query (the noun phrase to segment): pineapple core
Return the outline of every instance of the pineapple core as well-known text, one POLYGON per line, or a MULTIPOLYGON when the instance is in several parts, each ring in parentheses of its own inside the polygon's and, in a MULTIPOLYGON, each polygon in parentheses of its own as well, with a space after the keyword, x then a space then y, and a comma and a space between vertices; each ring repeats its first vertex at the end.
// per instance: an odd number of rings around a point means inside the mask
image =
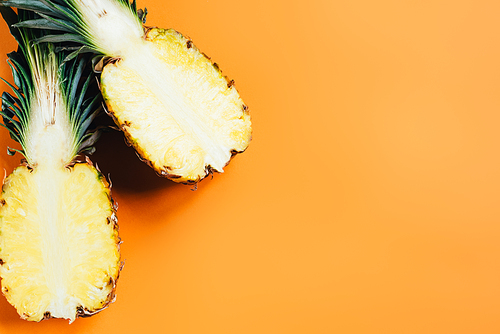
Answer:
POLYGON ((18 167, 5 181, 1 201, 0 271, 2 278, 2 291, 24 320, 38 321, 50 317, 65 318, 73 321, 76 317, 94 313, 108 305, 114 299, 114 290, 120 267, 119 240, 115 219, 114 209, 107 183, 96 169, 89 164, 84 163, 65 168, 29 168, 25 166, 18 167))

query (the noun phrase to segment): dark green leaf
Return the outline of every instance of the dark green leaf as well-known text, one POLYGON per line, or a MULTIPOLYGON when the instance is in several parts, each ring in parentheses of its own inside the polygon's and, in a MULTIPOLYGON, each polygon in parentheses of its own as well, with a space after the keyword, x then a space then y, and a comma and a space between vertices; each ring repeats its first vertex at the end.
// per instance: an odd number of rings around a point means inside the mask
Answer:
POLYGON ((26 110, 28 110, 26 101, 24 99, 22 92, 21 92, 17 89, 14 86, 4 79, 0 77, 1 82, 2 81, 10 87, 14 92, 17 98, 18 98, 21 103, 21 109, 26 110))
POLYGON ((14 37, 18 43, 20 43, 22 39, 20 34, 18 30, 12 26, 18 22, 18 17, 17 15, 12 8, 2 6, 4 2, 0 2, 0 12, 3 18, 7 24, 9 28, 11 33, 14 37))
MULTIPOLYGON (((71 76, 69 78, 71 81, 68 86, 69 95, 68 97, 68 101, 71 108, 78 112, 74 103, 76 94, 80 81, 81 76, 83 72, 85 64, 84 59, 80 59, 76 68, 76 72, 71 76)), ((75 66, 76 65, 73 65, 73 70, 75 66)))
POLYGON ((30 20, 26 21, 20 22, 14 25, 13 26, 17 28, 36 28, 41 29, 54 30, 66 32, 73 32, 72 30, 65 26, 55 22, 57 21, 50 20, 43 18, 41 19, 30 20))
POLYGON ((51 7, 47 6, 47 4, 41 1, 27 0, 6 0, 0 2, 0 5, 6 6, 32 11, 37 13, 48 14, 60 18, 65 18, 65 16, 60 14, 59 12, 55 12, 51 7))
POLYGON ((85 40, 82 36, 74 34, 63 34, 59 35, 48 35, 38 38, 33 41, 34 44, 37 44, 45 42, 60 43, 69 42, 73 42, 82 44, 86 45, 87 44, 85 40))
MULTIPOLYGON (((78 48, 76 48, 76 50, 70 53, 63 61, 63 63, 67 62, 75 58, 80 54, 85 53, 93 53, 96 51, 86 46, 82 46, 78 48)), ((57 53, 57 49, 56 47, 56 51, 57 53)))

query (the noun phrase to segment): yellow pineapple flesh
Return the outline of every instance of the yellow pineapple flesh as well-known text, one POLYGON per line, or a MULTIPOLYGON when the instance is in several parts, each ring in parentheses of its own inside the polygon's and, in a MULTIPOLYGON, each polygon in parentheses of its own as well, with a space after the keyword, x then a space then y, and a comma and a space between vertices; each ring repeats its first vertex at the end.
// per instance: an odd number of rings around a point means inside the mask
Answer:
POLYGON ((129 49, 124 57, 108 64, 104 67, 101 77, 101 89, 109 111, 116 123, 124 132, 128 141, 137 151, 143 160, 152 166, 159 174, 183 183, 192 183, 197 182, 213 171, 221 172, 234 154, 242 152, 247 148, 251 139, 251 122, 248 109, 230 80, 223 76, 217 65, 195 47, 191 41, 173 29, 167 30, 155 28, 148 30, 142 42, 134 45, 134 49, 129 49))
POLYGON ((68 167, 52 168, 20 166, 5 180, 0 202, 0 272, 2 279, 2 292, 24 320, 38 321, 52 317, 65 318, 72 321, 79 316, 90 315, 104 308, 114 300, 114 291, 120 268, 119 240, 116 222, 115 209, 108 184, 103 176, 88 162, 68 167))

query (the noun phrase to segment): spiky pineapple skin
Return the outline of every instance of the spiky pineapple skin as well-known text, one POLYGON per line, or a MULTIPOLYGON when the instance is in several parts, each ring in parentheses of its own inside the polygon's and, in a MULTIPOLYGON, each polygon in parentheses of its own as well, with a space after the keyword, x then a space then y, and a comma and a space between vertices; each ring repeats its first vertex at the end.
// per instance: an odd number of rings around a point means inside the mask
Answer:
POLYGON ((39 196, 51 196, 51 194, 40 194, 35 190, 33 179, 38 171, 26 165, 19 166, 5 179, 0 200, 0 275, 2 279, 2 292, 10 303, 15 307, 21 318, 31 321, 38 321, 54 317, 59 318, 66 318, 73 322, 77 317, 90 316, 104 309, 115 300, 116 284, 122 264, 120 260, 120 241, 116 216, 116 206, 112 198, 109 184, 101 173, 89 161, 65 167, 62 173, 66 173, 69 180, 61 193, 63 197, 58 205, 67 206, 80 201, 83 205, 63 218, 63 223, 70 223, 82 218, 98 216, 97 220, 68 227, 69 233, 60 236, 60 240, 66 242, 67 254, 60 254, 68 259, 71 269, 65 275, 69 281, 69 291, 66 297, 70 310, 65 310, 64 317, 50 309, 55 293, 46 287, 47 273, 37 267, 49 266, 44 261, 47 240, 40 237, 39 229, 44 228, 35 222, 41 209, 29 205, 39 200, 39 196), (83 248, 75 257, 75 245, 83 248), (93 266, 92 261, 102 261, 102 265, 93 266), (90 190, 84 189, 87 182, 91 184, 90 190), (92 202, 89 207, 84 209, 88 201, 92 202), (77 198, 80 194, 85 198, 77 198), (99 243, 100 238, 105 240, 99 243), (89 259, 90 265, 85 261, 89 259))
POLYGON ((185 101, 196 101, 199 86, 208 85, 210 89, 205 89, 209 94, 214 93, 214 98, 203 97, 205 103, 196 102, 198 109, 205 109, 206 116, 214 124, 216 135, 224 138, 225 154, 223 163, 216 167, 205 161, 206 152, 200 145, 187 140, 183 142, 172 140, 174 144, 166 150, 156 150, 156 146, 161 143, 162 132, 157 138, 146 140, 144 133, 152 130, 150 124, 144 123, 133 114, 143 114, 149 123, 161 122, 165 128, 164 133, 178 133, 178 137, 186 135, 173 126, 169 127, 164 124, 175 124, 177 119, 170 119, 165 122, 155 120, 146 107, 150 100, 148 96, 144 96, 144 110, 133 108, 126 101, 133 92, 123 93, 124 89, 135 89, 128 79, 136 74, 126 66, 122 59, 113 61, 105 66, 101 75, 101 89, 108 113, 124 133, 128 144, 134 147, 140 158, 155 170, 159 175, 180 183, 191 184, 198 182, 213 172, 223 172, 222 168, 226 166, 233 156, 246 150, 252 138, 251 120, 249 110, 234 86, 234 82, 223 75, 217 64, 195 46, 192 41, 173 29, 148 28, 144 39, 148 45, 152 55, 174 70, 174 81, 181 87, 184 83, 191 88, 183 91, 185 101), (188 72, 202 72, 203 82, 189 82, 188 72), (221 108, 214 104, 219 100, 225 100, 226 106, 221 108))

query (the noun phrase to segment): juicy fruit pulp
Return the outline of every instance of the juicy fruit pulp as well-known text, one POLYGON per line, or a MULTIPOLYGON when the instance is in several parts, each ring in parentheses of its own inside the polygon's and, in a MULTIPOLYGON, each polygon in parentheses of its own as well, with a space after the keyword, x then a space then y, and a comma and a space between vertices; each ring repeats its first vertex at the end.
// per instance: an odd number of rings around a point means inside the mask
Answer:
POLYGON ((135 147, 142 159, 149 163, 157 172, 178 182, 191 183, 199 181, 212 171, 221 172, 233 154, 246 150, 251 138, 251 122, 248 110, 233 85, 208 58, 195 47, 192 42, 173 29, 166 30, 154 28, 147 32, 145 40, 124 54, 123 58, 105 66, 101 76, 101 89, 110 113, 126 135, 129 143, 135 147))
POLYGON ((1 201, 0 249, 2 290, 10 303, 14 305, 20 315, 27 320, 38 321, 48 317, 68 318, 71 322, 78 316, 95 313, 108 305, 114 298, 115 283, 118 277, 120 266, 119 242, 114 209, 110 195, 108 184, 95 168, 85 163, 79 163, 72 167, 55 169, 19 167, 5 180, 1 201))

